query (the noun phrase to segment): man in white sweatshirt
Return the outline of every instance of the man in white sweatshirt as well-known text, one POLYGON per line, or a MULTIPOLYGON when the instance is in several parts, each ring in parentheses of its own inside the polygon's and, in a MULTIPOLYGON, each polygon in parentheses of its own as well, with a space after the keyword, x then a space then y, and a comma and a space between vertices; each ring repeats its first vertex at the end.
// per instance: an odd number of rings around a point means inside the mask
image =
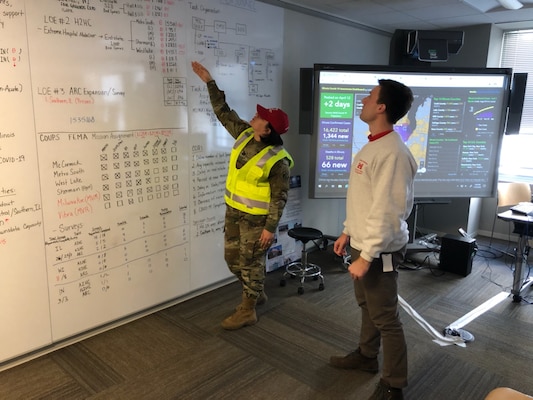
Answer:
POLYGON ((343 357, 331 356, 330 365, 340 368, 357 369, 374 373, 379 371, 377 358, 382 340, 383 346, 383 365, 381 379, 370 399, 403 400, 402 388, 407 387, 407 352, 405 339, 398 311, 397 268, 404 256, 409 234, 406 221, 413 207, 413 183, 417 168, 416 161, 398 133, 393 130, 393 125, 408 112, 413 101, 412 91, 401 83, 391 80, 379 80, 379 84, 362 101, 363 105, 360 118, 369 125, 369 142, 355 155, 351 168, 346 204, 347 209, 343 232, 333 245, 336 254, 343 255, 349 243, 352 262, 348 270, 354 282, 356 300, 361 309, 362 321, 358 349, 343 357))

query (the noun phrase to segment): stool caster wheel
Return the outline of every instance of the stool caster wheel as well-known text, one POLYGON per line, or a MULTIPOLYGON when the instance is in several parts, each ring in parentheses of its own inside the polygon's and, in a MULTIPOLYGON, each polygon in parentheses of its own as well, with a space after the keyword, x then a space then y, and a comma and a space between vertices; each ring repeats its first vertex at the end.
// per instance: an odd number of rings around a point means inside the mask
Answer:
POLYGON ((286 286, 286 281, 287 280, 283 279, 281 280, 280 281, 280 287, 282 287, 286 286))
POLYGON ((320 292, 321 291, 325 289, 323 288, 325 288, 323 283, 320 283, 318 288, 320 292))
POLYGON ((298 287, 298 294, 300 295, 304 294, 304 288, 302 287, 298 287))

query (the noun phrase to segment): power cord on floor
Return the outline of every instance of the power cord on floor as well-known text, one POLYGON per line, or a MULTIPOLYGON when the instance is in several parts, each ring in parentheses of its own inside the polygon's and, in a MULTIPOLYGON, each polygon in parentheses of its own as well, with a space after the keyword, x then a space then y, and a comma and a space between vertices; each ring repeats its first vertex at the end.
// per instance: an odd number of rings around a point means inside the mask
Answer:
POLYGON ((421 262, 412 258, 406 258, 406 262, 399 265, 400 270, 401 269, 415 271, 417 270, 428 269, 432 275, 437 276, 441 276, 445 274, 445 272, 434 266, 431 262, 432 257, 435 261, 438 266, 438 252, 434 251, 433 252, 427 253, 421 262))

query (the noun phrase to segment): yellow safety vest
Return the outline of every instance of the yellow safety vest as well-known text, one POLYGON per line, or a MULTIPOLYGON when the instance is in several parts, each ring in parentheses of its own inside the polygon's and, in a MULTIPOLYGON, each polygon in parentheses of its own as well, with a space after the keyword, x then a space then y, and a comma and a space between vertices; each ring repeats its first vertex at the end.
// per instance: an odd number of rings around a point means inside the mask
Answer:
POLYGON ((289 153, 281 146, 268 146, 253 157, 239 170, 236 166, 237 158, 249 141, 253 139, 253 128, 248 128, 239 135, 232 149, 230 156, 228 175, 226 181, 225 202, 230 206, 244 212, 255 215, 267 215, 271 198, 271 193, 268 178, 271 169, 276 162, 284 158, 289 159, 291 168, 294 163, 289 153))

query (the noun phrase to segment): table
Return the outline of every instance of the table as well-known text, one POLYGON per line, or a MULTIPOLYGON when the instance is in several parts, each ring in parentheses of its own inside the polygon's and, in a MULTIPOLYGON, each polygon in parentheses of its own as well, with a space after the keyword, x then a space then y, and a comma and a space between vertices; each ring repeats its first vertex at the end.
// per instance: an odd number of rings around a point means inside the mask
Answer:
POLYGON ((519 214, 508 210, 497 215, 499 219, 506 221, 513 222, 514 226, 513 233, 519 234, 519 238, 517 244, 517 251, 515 268, 513 276, 513 284, 511 292, 514 302, 520 302, 521 300, 520 292, 533 283, 533 279, 529 277, 522 283, 522 277, 523 273, 522 268, 523 266, 524 256, 526 260, 529 252, 529 245, 528 243, 529 237, 533 237, 533 217, 519 214))

